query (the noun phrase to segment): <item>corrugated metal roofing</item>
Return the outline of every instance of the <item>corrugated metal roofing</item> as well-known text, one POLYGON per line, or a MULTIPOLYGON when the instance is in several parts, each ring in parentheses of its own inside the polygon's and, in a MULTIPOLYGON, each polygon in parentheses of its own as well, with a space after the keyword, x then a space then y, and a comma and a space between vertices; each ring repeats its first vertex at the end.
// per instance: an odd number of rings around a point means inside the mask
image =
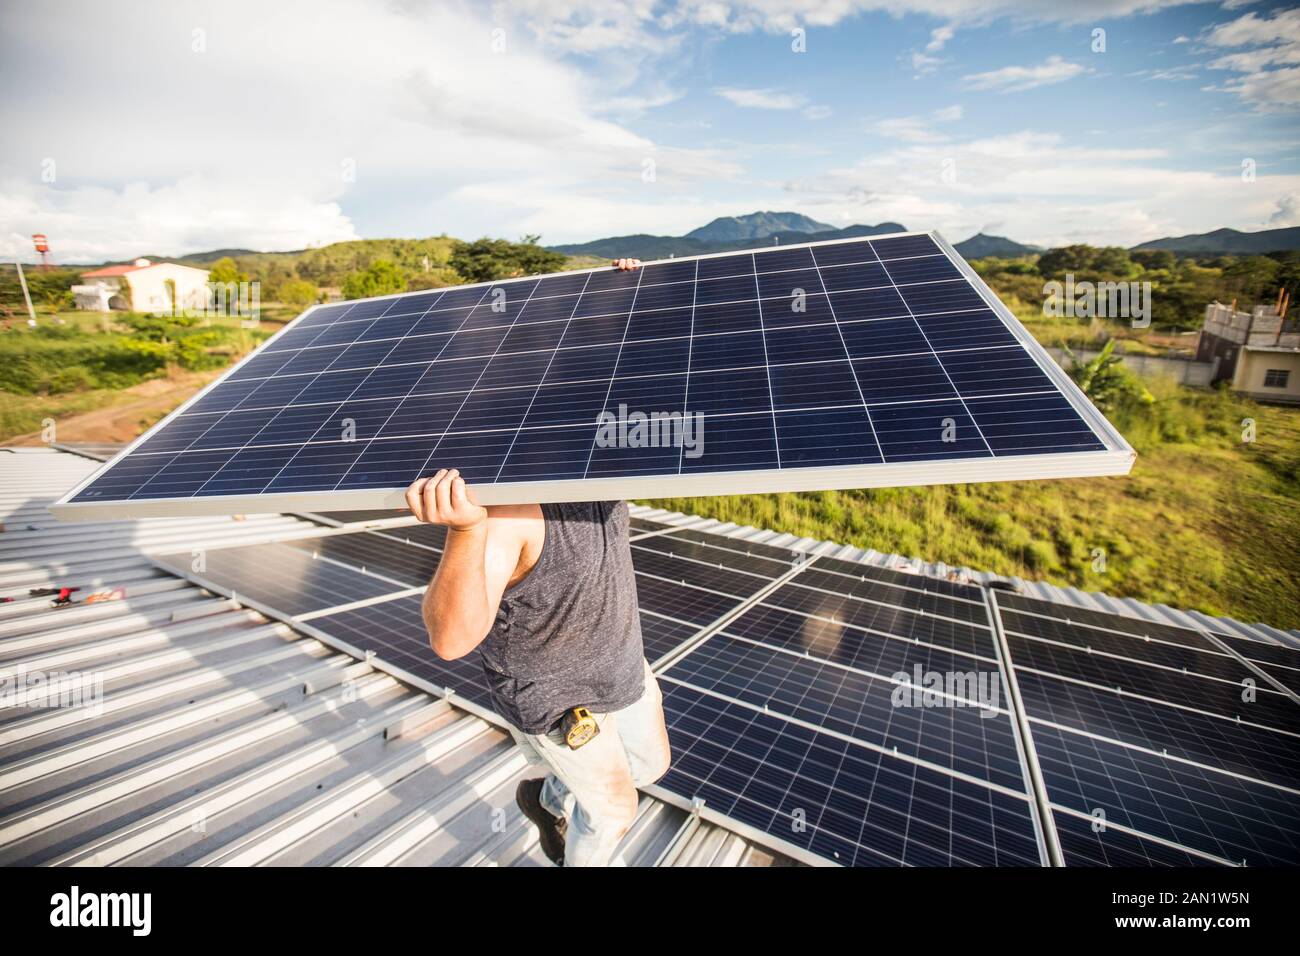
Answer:
MULTIPOLYGON (((378 668, 154 567, 147 554, 233 543, 252 543, 319 533, 321 524, 289 515, 59 524, 47 512, 46 505, 97 467, 91 458, 49 449, 0 450, 0 596, 15 599, 0 605, 0 689, 17 677, 87 675, 91 710, 52 705, 73 685, 52 683, 0 701, 0 864, 543 865, 535 834, 512 802, 516 781, 534 774, 508 736, 486 721, 400 681, 378 668), (123 588, 117 599, 52 608, 50 596, 32 596, 31 588, 81 587, 74 597, 123 588)), ((618 854, 623 864, 674 866, 770 865, 788 863, 725 829, 647 796, 618 854)))

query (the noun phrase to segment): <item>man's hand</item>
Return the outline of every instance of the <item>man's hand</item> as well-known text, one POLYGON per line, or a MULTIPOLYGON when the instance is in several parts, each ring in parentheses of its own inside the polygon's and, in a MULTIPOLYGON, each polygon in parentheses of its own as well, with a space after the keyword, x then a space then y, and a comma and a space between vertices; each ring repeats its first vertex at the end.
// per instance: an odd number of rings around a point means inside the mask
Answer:
POLYGON ((621 259, 612 260, 611 265, 616 268, 622 271, 633 271, 641 266, 641 260, 634 258, 619 258, 621 259))
POLYGON ((470 500, 463 480, 456 469, 441 469, 432 477, 418 479, 409 486, 405 496, 410 510, 420 521, 447 526, 450 531, 470 531, 485 525, 488 515, 488 510, 470 500))

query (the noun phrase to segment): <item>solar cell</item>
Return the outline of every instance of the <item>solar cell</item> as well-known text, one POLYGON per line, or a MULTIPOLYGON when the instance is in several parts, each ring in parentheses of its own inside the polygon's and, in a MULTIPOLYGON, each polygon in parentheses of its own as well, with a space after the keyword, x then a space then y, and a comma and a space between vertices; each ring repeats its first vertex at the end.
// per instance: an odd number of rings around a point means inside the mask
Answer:
POLYGON ((704 806, 759 834, 843 865, 1039 865, 1040 855, 1029 804, 1025 798, 956 777, 920 763, 892 757, 837 736, 666 680, 663 685, 673 763, 655 790, 704 800, 704 806))
POLYGON ((364 510, 403 506, 401 491, 412 479, 444 466, 460 468, 482 503, 602 499, 1124 473, 1133 452, 951 248, 936 236, 917 234, 788 247, 649 264, 633 274, 599 269, 313 307, 54 506, 62 517, 284 511, 364 510))
POLYGON ((1129 746, 1140 747, 1233 773, 1300 790, 1300 748, 1296 737, 1222 717, 1168 705, 1018 669, 1017 680, 1026 711, 1035 727, 1038 722, 1050 723, 1081 732, 1096 734, 1129 746))
POLYGON ((1300 810, 1295 793, 1144 752, 1095 738, 1036 724, 1032 732, 1047 791, 1054 804, 1234 863, 1249 865, 1300 865, 1300 810))
POLYGON ((1093 821, 1058 811, 1052 814, 1066 866, 1144 867, 1149 866, 1172 867, 1203 866, 1210 862, 1181 848, 1169 846, 1154 840, 1132 834, 1113 826, 1103 830, 1095 828, 1093 821))
POLYGON ((1219 632, 1211 632, 1216 639, 1228 647, 1231 651, 1259 667, 1272 678, 1280 683, 1294 694, 1300 694, 1300 650, 1290 647, 1266 644, 1261 641, 1243 638, 1219 632))
POLYGON ((185 576, 192 575, 227 592, 232 592, 241 600, 289 618, 400 591, 406 585, 402 581, 360 572, 359 568, 314 556, 310 550, 287 543, 267 543, 158 556, 157 561, 185 576))
POLYGON ((1202 634, 1188 629, 1000 594, 996 602, 1048 799, 1065 830, 1058 834, 1067 863, 1237 863, 1273 865, 1300 863, 1300 803, 1296 799, 1300 763, 1295 744, 1300 738, 1300 707, 1202 634), (1134 832, 1114 838, 1082 831, 1080 817, 1093 829, 1118 826, 1134 832))
POLYGON ((364 572, 373 572, 415 587, 428 585, 437 568, 440 557, 440 552, 399 542, 372 532, 353 533, 309 538, 286 542, 290 546, 308 553, 343 562, 364 572))
POLYGON ((1128 695, 1135 695, 1273 729, 1300 733, 1300 708, 1292 700, 1265 684, 1244 668, 1240 669, 1240 681, 1212 679, 1195 674, 1152 668, 1113 658, 1010 635, 1007 639, 1017 670, 1029 669, 1128 695))
POLYGON ((1130 660, 1156 667, 1188 672, 1238 683, 1252 674, 1237 659, 1215 648, 1207 641, 1201 649, 1189 643, 1172 643, 1154 639, 1141 638, 1110 630, 1070 625, 1047 616, 1024 614, 1003 609, 1000 614, 1006 633, 1063 645, 1124 660, 1130 660))
MULTIPOLYGON (((1007 703, 995 670, 991 677, 998 686, 984 707, 974 694, 953 699, 936 706, 900 706, 896 699, 898 683, 813 658, 776 650, 764 644, 732 637, 725 628, 668 668, 662 677, 754 706, 781 717, 789 717, 906 756, 1022 792, 1024 779, 1010 718, 995 706, 1007 703)), ((911 677, 914 665, 910 662, 902 669, 911 677)))
POLYGON ((431 650, 421 611, 423 596, 416 594, 311 619, 310 627, 363 652, 372 652, 386 664, 399 668, 439 689, 452 689, 458 695, 482 707, 492 707, 478 651, 450 661, 440 659, 431 650))
POLYGON ((640 620, 646 659, 652 664, 676 649, 700 631, 700 626, 651 612, 643 607, 640 610, 640 620))
POLYGON ((839 593, 822 591, 803 586, 798 578, 765 598, 764 603, 885 636, 897 636, 910 640, 922 642, 967 655, 995 659, 987 625, 981 626, 908 609, 894 604, 869 602, 839 593))

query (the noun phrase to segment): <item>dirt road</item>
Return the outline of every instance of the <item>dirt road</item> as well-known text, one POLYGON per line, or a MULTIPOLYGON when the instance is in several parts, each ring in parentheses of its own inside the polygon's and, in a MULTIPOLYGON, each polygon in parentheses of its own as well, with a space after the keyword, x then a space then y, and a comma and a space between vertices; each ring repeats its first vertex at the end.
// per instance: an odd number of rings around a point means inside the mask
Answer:
MULTIPOLYGON (((57 441, 74 443, 83 442, 125 443, 135 439, 145 430, 179 405, 220 374, 219 370, 198 373, 182 373, 170 378, 150 380, 116 393, 113 405, 62 418, 56 421, 57 441)), ((32 432, 13 439, 5 444, 34 446, 44 444, 41 432, 32 432)))

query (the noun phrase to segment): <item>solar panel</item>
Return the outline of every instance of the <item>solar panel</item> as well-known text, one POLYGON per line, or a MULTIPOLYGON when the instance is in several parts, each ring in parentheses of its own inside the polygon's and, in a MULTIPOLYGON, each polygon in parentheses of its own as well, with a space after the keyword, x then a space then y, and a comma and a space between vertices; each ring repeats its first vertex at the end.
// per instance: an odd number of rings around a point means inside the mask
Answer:
POLYGON ((1115 827, 1097 829, 1092 822, 1055 810, 1053 817, 1065 864, 1070 866, 1145 867, 1151 866, 1170 867, 1205 866, 1208 861, 1183 849, 1133 834, 1115 827))
POLYGON ((843 865, 1040 865, 1041 859, 1027 800, 910 761, 898 759, 825 732, 665 680, 662 690, 674 760, 659 787, 705 801, 704 805, 761 838, 774 839, 843 865))
POLYGON ((1031 730, 1046 788, 1053 803, 1109 827, 1120 827, 1210 855, 1224 862, 1257 865, 1300 865, 1300 814, 1295 793, 1258 782, 1177 761, 1094 737, 1081 735, 1038 724, 1031 730))
POLYGON ((364 572, 379 574, 415 587, 427 585, 437 568, 440 558, 440 551, 430 548, 398 543, 392 538, 371 532, 355 533, 308 538, 285 542, 289 546, 319 556, 345 563, 364 572))
POLYGON ((362 608, 341 611, 311 619, 309 627, 362 652, 372 652, 385 664, 401 670, 439 690, 452 690, 459 696, 483 708, 490 709, 492 705, 478 652, 452 660, 442 660, 431 651, 422 615, 423 595, 414 594, 368 605, 362 608))
MULTIPOLYGON (((211 585, 250 605, 285 618, 318 612, 328 608, 371 599, 402 590, 404 582, 383 576, 363 574, 357 567, 315 557, 310 550, 287 543, 266 543, 158 556, 157 561, 177 573, 211 585)), ((312 539, 313 546, 322 540, 312 539)))
POLYGON ((996 602, 1048 799, 1052 806, 1066 863, 1093 864, 1124 862, 1272 865, 1300 863, 1300 706, 1198 631, 999 593, 996 602))
POLYGON ((986 607, 979 589, 925 579, 895 583, 906 575, 820 558, 671 663, 660 675, 675 761, 660 786, 686 800, 704 799, 705 805, 779 842, 846 864, 1039 864, 1041 858, 1028 779, 986 607), (939 674, 939 695, 923 701, 912 695, 939 674))
POLYGON ((61 518, 273 511, 348 511, 402 507, 406 484, 443 466, 460 468, 481 503, 563 501, 1119 474, 1131 468, 1132 450, 947 243, 932 233, 782 247, 652 263, 633 273, 600 269, 314 306, 53 506, 61 518))
POLYGON ((1290 647, 1266 644, 1258 640, 1244 638, 1219 632, 1210 632, 1215 639, 1222 642, 1234 653, 1262 669, 1265 673, 1295 694, 1300 694, 1300 650, 1290 647))

